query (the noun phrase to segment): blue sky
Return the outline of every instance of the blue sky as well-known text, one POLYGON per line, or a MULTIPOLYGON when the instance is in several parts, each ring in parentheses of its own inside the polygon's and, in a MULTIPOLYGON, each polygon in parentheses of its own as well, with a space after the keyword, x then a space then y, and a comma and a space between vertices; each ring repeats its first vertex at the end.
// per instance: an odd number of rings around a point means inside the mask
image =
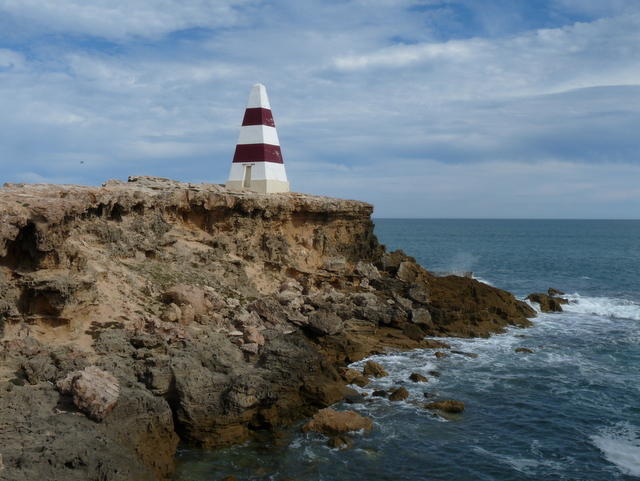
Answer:
POLYGON ((215 0, 0 0, 0 182, 42 182, 98 185, 111 178, 125 180, 130 175, 154 175, 190 182, 225 183, 250 89, 258 81, 267 87, 292 191, 371 201, 378 217, 547 218, 640 218, 640 2, 633 0, 309 0, 298 1, 215 0))

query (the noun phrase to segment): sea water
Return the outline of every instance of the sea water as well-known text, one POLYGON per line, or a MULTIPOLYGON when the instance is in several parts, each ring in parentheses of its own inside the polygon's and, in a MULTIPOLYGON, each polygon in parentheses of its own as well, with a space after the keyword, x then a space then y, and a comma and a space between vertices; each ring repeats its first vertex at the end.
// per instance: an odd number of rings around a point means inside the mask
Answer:
MULTIPOLYGON (((515 293, 518 298, 553 287, 566 293, 570 302, 562 313, 539 314, 531 328, 511 330, 487 339, 447 339, 453 349, 474 355, 455 354, 437 360, 432 349, 389 353, 371 358, 383 365, 390 375, 373 381, 362 392, 404 386, 410 393, 408 400, 399 403, 376 397, 363 404, 338 404, 335 409, 356 411, 375 420, 373 431, 353 434, 354 444, 349 450, 330 449, 321 434, 300 434, 300 424, 284 430, 286 438, 277 444, 250 442, 224 450, 202 451, 186 448, 179 450, 176 481, 217 480, 232 474, 239 479, 306 480, 627 480, 640 479, 640 229, 640 221, 550 220, 435 220, 377 219, 375 233, 388 250, 402 249, 431 271, 470 270, 478 280, 515 293), (444 419, 423 407, 432 399, 452 399, 465 402, 464 412, 444 419), (428 383, 412 383, 408 378, 414 371, 428 377, 428 383), (516 352, 521 346, 533 352, 516 352)), ((352 365, 361 369, 365 360, 352 365)))

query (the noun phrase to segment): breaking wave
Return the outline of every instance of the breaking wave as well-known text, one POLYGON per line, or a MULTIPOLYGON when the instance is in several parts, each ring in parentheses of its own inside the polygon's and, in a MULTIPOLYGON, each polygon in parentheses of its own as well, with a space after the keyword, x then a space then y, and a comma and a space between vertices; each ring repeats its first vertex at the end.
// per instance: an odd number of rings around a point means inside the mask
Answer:
POLYGON ((636 477, 640 477, 640 440, 638 428, 627 423, 619 423, 614 426, 603 428, 598 434, 591 437, 593 444, 602 451, 605 458, 610 462, 616 465, 624 474, 636 477))
POLYGON ((640 321, 640 303, 632 300, 606 297, 583 297, 577 294, 567 296, 570 302, 562 307, 565 312, 570 312, 579 314, 596 315, 604 317, 613 317, 623 319, 637 320, 640 321))

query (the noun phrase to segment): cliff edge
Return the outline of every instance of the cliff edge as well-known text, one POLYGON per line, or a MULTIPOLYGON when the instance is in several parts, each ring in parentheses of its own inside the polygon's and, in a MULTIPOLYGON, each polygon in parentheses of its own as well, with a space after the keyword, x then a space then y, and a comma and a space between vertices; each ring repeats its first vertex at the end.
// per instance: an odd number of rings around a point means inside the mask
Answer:
POLYGON ((447 346, 434 338, 486 336, 510 326, 527 326, 535 311, 508 293, 470 279, 451 276, 437 279, 401 251, 387 253, 375 238, 371 204, 295 193, 262 194, 233 191, 211 184, 190 184, 152 177, 130 177, 129 182, 109 181, 102 187, 32 184, 4 184, 0 196, 0 479, 165 479, 172 471, 177 440, 204 447, 224 446, 246 439, 255 429, 270 429, 309 415, 342 399, 345 381, 336 368, 387 349, 406 349, 447 346))

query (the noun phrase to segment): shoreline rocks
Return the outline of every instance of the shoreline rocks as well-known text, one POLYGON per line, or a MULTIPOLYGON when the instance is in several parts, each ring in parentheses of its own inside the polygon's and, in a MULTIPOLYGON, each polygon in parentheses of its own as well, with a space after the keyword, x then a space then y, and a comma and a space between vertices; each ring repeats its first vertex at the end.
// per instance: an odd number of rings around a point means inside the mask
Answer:
POLYGON ((261 194, 230 191, 218 185, 182 183, 165 179, 138 176, 126 182, 110 181, 101 187, 6 183, 0 193, 0 436, 5 475, 19 479, 88 479, 100 476, 112 479, 163 479, 171 474, 178 437, 188 444, 209 448, 243 442, 254 430, 267 430, 311 416, 346 397, 342 387, 351 382, 366 384, 367 377, 340 367, 390 349, 450 348, 441 338, 489 336, 510 326, 527 327, 535 311, 508 293, 464 277, 435 277, 402 251, 387 253, 373 233, 371 204, 296 193, 261 194), (83 377, 77 373, 95 370, 95 392, 82 385, 75 389, 87 396, 76 404, 53 387, 58 382, 65 393, 83 377), (74 454, 73 436, 87 444, 84 452, 74 454), (100 408, 90 408, 93 399, 103 398, 100 408), (97 422, 78 412, 78 407, 89 411, 97 422), (99 371, 107 382, 99 387, 99 371))
POLYGON ((425 408, 433 410, 441 411, 445 413, 452 414, 456 414, 462 412, 466 406, 463 402, 451 400, 444 400, 442 401, 437 401, 429 403, 425 406, 425 408))
POLYGON ((538 304, 542 313, 561 312, 563 311, 562 305, 568 304, 569 300, 559 296, 566 295, 560 291, 550 287, 547 294, 541 293, 532 293, 524 299, 538 304))
POLYGON ((363 430, 368 431, 373 428, 373 421, 369 418, 362 416, 354 411, 348 411, 338 412, 331 408, 327 408, 317 412, 308 423, 304 424, 301 429, 303 434, 312 431, 330 436, 334 436, 342 434, 346 432, 351 432, 363 430))

